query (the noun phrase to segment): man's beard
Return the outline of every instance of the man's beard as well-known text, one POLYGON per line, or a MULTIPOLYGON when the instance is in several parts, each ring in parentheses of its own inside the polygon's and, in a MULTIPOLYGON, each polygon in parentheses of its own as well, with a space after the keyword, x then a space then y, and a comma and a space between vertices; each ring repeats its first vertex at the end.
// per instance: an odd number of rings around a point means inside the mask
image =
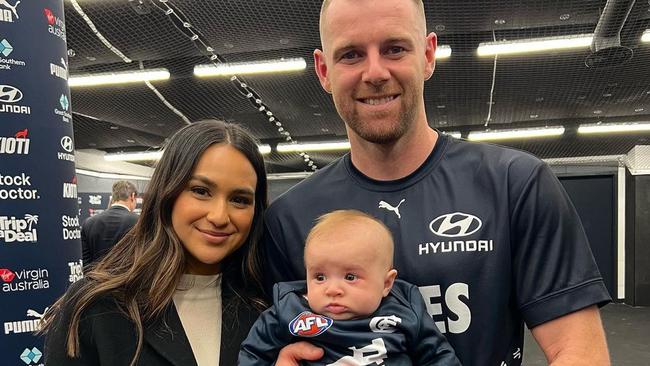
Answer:
MULTIPOLYGON (((390 121, 390 126, 377 126, 374 121, 372 116, 367 116, 365 122, 359 115, 357 108, 352 108, 352 110, 340 111, 341 116, 346 123, 348 127, 364 140, 377 144, 391 144, 397 142, 408 130, 414 123, 417 111, 416 104, 413 99, 406 96, 413 93, 402 93, 400 96, 400 106, 398 114, 394 117, 395 121, 390 121)), ((377 115, 377 119, 385 119, 386 116, 377 115)))

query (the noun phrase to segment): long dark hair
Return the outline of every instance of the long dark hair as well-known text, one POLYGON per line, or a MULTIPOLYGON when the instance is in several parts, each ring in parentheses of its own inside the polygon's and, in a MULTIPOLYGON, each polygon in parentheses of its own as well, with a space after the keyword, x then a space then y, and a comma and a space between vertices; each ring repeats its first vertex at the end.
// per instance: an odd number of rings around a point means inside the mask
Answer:
POLYGON ((235 295, 233 299, 252 304, 261 311, 265 306, 261 293, 261 263, 259 243, 263 228, 263 215, 267 205, 267 184, 264 162, 254 138, 239 126, 213 120, 207 120, 194 123, 183 128, 174 134, 168 142, 151 178, 143 203, 141 215, 135 227, 96 264, 92 266, 77 290, 60 298, 45 315, 42 332, 47 334, 56 319, 67 305, 72 305, 71 319, 68 328, 66 348, 69 357, 79 357, 79 339, 78 328, 83 311, 101 296, 109 295, 116 299, 119 307, 135 325, 138 343, 131 365, 135 365, 142 348, 143 339, 143 323, 159 317, 172 302, 174 293, 187 264, 182 244, 173 230, 171 217, 174 202, 186 186, 198 161, 206 149, 215 144, 228 144, 242 153, 250 161, 257 175, 254 217, 248 238, 237 250, 224 259, 221 265, 223 275, 222 286, 235 295))

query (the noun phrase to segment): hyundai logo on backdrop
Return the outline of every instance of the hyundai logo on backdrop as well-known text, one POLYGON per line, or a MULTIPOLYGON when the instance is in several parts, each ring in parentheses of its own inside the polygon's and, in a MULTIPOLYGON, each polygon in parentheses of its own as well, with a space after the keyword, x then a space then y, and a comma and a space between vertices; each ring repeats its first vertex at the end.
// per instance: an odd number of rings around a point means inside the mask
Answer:
POLYGON ((12 137, 12 136, 7 137, 5 136, 0 137, 0 154, 4 154, 11 155, 15 154, 18 155, 25 155, 29 154, 30 140, 27 136, 28 134, 28 128, 23 130, 19 131, 12 137))
POLYGON ((24 114, 28 115, 31 114, 31 109, 29 106, 19 105, 13 104, 23 100, 23 93, 17 88, 13 86, 9 85, 0 85, 0 113, 5 113, 24 114))
POLYGON ((19 19, 19 15, 17 9, 21 1, 19 0, 14 0, 13 5, 7 0, 0 0, 0 22, 14 23, 14 19, 19 19))
POLYGON ((69 136, 65 136, 61 138, 60 142, 61 148, 65 151, 63 152, 58 152, 57 155, 58 159, 61 160, 69 161, 74 162, 75 160, 75 155, 73 154, 74 148, 74 144, 72 138, 69 136))

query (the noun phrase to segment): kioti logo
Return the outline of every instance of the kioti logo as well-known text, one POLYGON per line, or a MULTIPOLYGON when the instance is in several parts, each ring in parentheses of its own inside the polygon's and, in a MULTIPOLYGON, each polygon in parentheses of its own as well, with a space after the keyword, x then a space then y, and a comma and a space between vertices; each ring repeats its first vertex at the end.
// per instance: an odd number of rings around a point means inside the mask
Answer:
POLYGON ((77 178, 75 175, 72 180, 72 182, 68 183, 63 183, 63 198, 72 198, 77 199, 77 178))
POLYGON ((462 237, 470 235, 476 232, 481 228, 482 224, 481 220, 478 217, 460 212, 453 213, 442 215, 432 221, 429 226, 431 231, 438 236, 451 237, 462 237))
POLYGON ((310 311, 305 311, 297 316, 290 322, 289 327, 290 333, 295 336, 312 337, 318 336, 327 330, 333 324, 333 320, 327 317, 309 312, 310 311))
POLYGON ((14 19, 19 19, 19 14, 18 16, 17 8, 21 1, 20 0, 16 0, 12 6, 8 0, 0 0, 0 22, 4 22, 13 23, 14 19))
POLYGON ((0 154, 4 154, 11 155, 15 154, 20 155, 25 155, 29 154, 30 140, 27 136, 28 134, 28 128, 23 130, 19 131, 12 137, 0 137, 0 154))

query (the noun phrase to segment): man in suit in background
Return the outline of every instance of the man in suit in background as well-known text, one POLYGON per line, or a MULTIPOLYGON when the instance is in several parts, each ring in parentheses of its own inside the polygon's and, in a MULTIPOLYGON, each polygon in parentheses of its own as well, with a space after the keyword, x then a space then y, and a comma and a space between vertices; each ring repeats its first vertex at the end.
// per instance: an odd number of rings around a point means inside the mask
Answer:
POLYGON ((110 206, 107 210, 86 220, 82 226, 81 236, 82 244, 83 261, 84 265, 88 265, 102 257, 114 245, 121 240, 128 231, 134 226, 138 219, 138 215, 132 212, 136 206, 136 198, 137 192, 134 184, 127 181, 116 181, 112 187, 112 196, 110 206))

